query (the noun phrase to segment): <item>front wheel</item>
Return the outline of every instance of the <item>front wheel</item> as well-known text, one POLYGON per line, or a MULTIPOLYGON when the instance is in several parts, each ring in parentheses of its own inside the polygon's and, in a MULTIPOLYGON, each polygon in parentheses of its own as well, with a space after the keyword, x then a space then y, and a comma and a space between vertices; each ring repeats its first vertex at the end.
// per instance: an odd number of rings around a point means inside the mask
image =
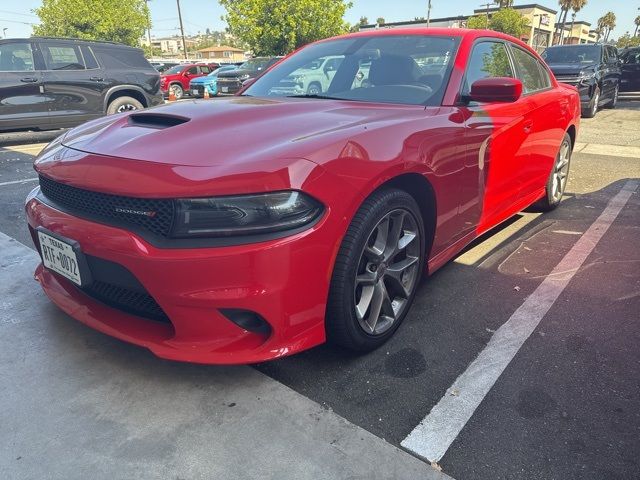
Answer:
POLYGON ((582 111, 582 117, 587 118, 592 118, 597 114, 600 98, 600 90, 598 86, 596 86, 593 94, 587 108, 582 111))
POLYGON ((536 207, 543 211, 549 211, 554 209, 559 205, 565 190, 568 177, 572 151, 572 143, 569 135, 566 133, 563 139, 553 167, 548 178, 545 191, 545 196, 537 202, 536 207))
POLYGON ((174 93, 176 100, 177 100, 181 99, 184 95, 184 91, 181 85, 177 84, 172 84, 169 88, 174 93))
POLYGON ((619 94, 619 85, 616 85, 612 98, 605 106, 606 108, 611 109, 615 109, 617 105, 619 94))
POLYGON ((366 200, 355 215, 344 238, 337 257, 331 283, 326 315, 326 332, 329 341, 353 350, 365 352, 377 348, 389 339, 401 324, 411 305, 424 267, 425 243, 424 227, 419 208, 412 196, 402 190, 384 189, 375 193, 366 200))

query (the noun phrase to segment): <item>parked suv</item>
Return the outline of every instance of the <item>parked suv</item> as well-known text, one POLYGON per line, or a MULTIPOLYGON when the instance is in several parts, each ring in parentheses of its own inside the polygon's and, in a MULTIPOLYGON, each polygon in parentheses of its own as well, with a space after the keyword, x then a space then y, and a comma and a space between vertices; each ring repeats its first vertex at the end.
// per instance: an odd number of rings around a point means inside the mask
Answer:
POLYGON ((163 101, 159 91, 159 74, 144 57, 142 50, 115 43, 41 37, 0 40, 0 131, 27 129, 49 129, 70 127, 104 115, 156 105, 163 101))
POLYGON ((218 94, 227 95, 231 95, 236 93, 242 88, 244 83, 251 79, 257 78, 261 74, 278 61, 281 57, 256 57, 245 62, 236 70, 225 72, 221 72, 218 76, 217 82, 218 86, 218 94))
POLYGON ((622 62, 622 75, 620 91, 625 92, 640 92, 640 47, 626 48, 619 54, 622 62))
POLYGON ((596 44, 588 45, 565 45, 549 47, 543 52, 542 56, 553 72, 558 81, 575 86, 580 94, 583 117, 592 118, 600 106, 615 108, 617 102, 621 79, 621 63, 616 50, 613 46, 596 44))
POLYGON ((170 91, 174 92, 176 99, 180 99, 188 91, 190 82, 193 79, 207 75, 217 69, 220 65, 216 64, 179 64, 165 71, 161 74, 160 81, 161 90, 164 96, 168 96, 170 91))

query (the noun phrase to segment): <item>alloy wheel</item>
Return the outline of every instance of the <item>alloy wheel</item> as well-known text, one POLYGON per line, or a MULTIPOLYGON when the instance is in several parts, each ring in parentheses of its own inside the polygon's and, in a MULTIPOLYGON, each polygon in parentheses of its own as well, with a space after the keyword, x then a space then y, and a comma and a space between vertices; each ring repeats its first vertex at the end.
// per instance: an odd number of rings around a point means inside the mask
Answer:
POLYGON ((128 103, 121 105, 117 108, 116 113, 121 113, 129 111, 133 111, 138 109, 135 105, 128 103))
POLYGON ((569 164, 571 153, 571 147, 568 141, 564 140, 559 150, 558 158, 554 167, 552 182, 552 190, 551 194, 553 202, 556 203, 560 201, 564 193, 568 176, 569 164))
POLYGON ((354 285, 354 300, 356 317, 361 328, 369 335, 380 335, 390 329, 408 306, 409 300, 419 276, 419 264, 421 239, 417 222, 411 211, 400 208, 387 213, 377 224, 371 232, 361 253, 354 285))

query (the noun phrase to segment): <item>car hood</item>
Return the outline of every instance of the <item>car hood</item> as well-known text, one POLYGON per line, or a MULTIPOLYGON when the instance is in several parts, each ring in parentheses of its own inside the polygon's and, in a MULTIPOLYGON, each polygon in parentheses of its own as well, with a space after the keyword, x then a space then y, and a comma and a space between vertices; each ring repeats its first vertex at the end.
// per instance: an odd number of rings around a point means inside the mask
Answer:
POLYGON ((550 64, 549 66, 552 71, 555 75, 578 75, 582 72, 587 71, 593 71, 596 65, 592 63, 591 64, 569 63, 564 64, 550 64))
POLYGON ((174 103, 142 111, 106 117, 87 123, 68 132, 62 140, 64 146, 88 153, 121 158, 174 165, 203 166, 230 165, 251 162, 267 162, 275 158, 305 158, 334 143, 342 144, 352 136, 415 117, 426 118, 433 109, 379 105, 332 100, 281 98, 276 99, 238 96, 212 101, 189 101, 174 103))
POLYGON ((215 82, 216 78, 215 76, 213 77, 206 76, 203 76, 192 79, 189 84, 203 84, 211 82, 215 82))

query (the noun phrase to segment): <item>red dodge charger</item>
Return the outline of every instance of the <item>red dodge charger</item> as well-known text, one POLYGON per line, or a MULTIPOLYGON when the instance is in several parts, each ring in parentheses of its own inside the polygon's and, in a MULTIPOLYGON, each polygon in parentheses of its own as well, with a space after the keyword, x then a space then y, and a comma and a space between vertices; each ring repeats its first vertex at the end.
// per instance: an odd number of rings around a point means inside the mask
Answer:
POLYGON ((579 122, 580 102, 576 89, 558 84, 541 58, 521 41, 495 32, 457 29, 397 29, 353 34, 310 44, 278 63, 237 96, 212 102, 192 101, 102 118, 70 131, 44 148, 34 164, 41 181, 25 202, 29 228, 43 261, 34 274, 51 300, 69 315, 104 333, 147 348, 162 358, 203 363, 251 363, 289 355, 328 341, 359 351, 374 350, 393 335, 409 311, 421 276, 442 266, 475 238, 532 204, 549 211, 562 199, 579 122), (309 93, 304 87, 312 74, 321 87, 309 93))

